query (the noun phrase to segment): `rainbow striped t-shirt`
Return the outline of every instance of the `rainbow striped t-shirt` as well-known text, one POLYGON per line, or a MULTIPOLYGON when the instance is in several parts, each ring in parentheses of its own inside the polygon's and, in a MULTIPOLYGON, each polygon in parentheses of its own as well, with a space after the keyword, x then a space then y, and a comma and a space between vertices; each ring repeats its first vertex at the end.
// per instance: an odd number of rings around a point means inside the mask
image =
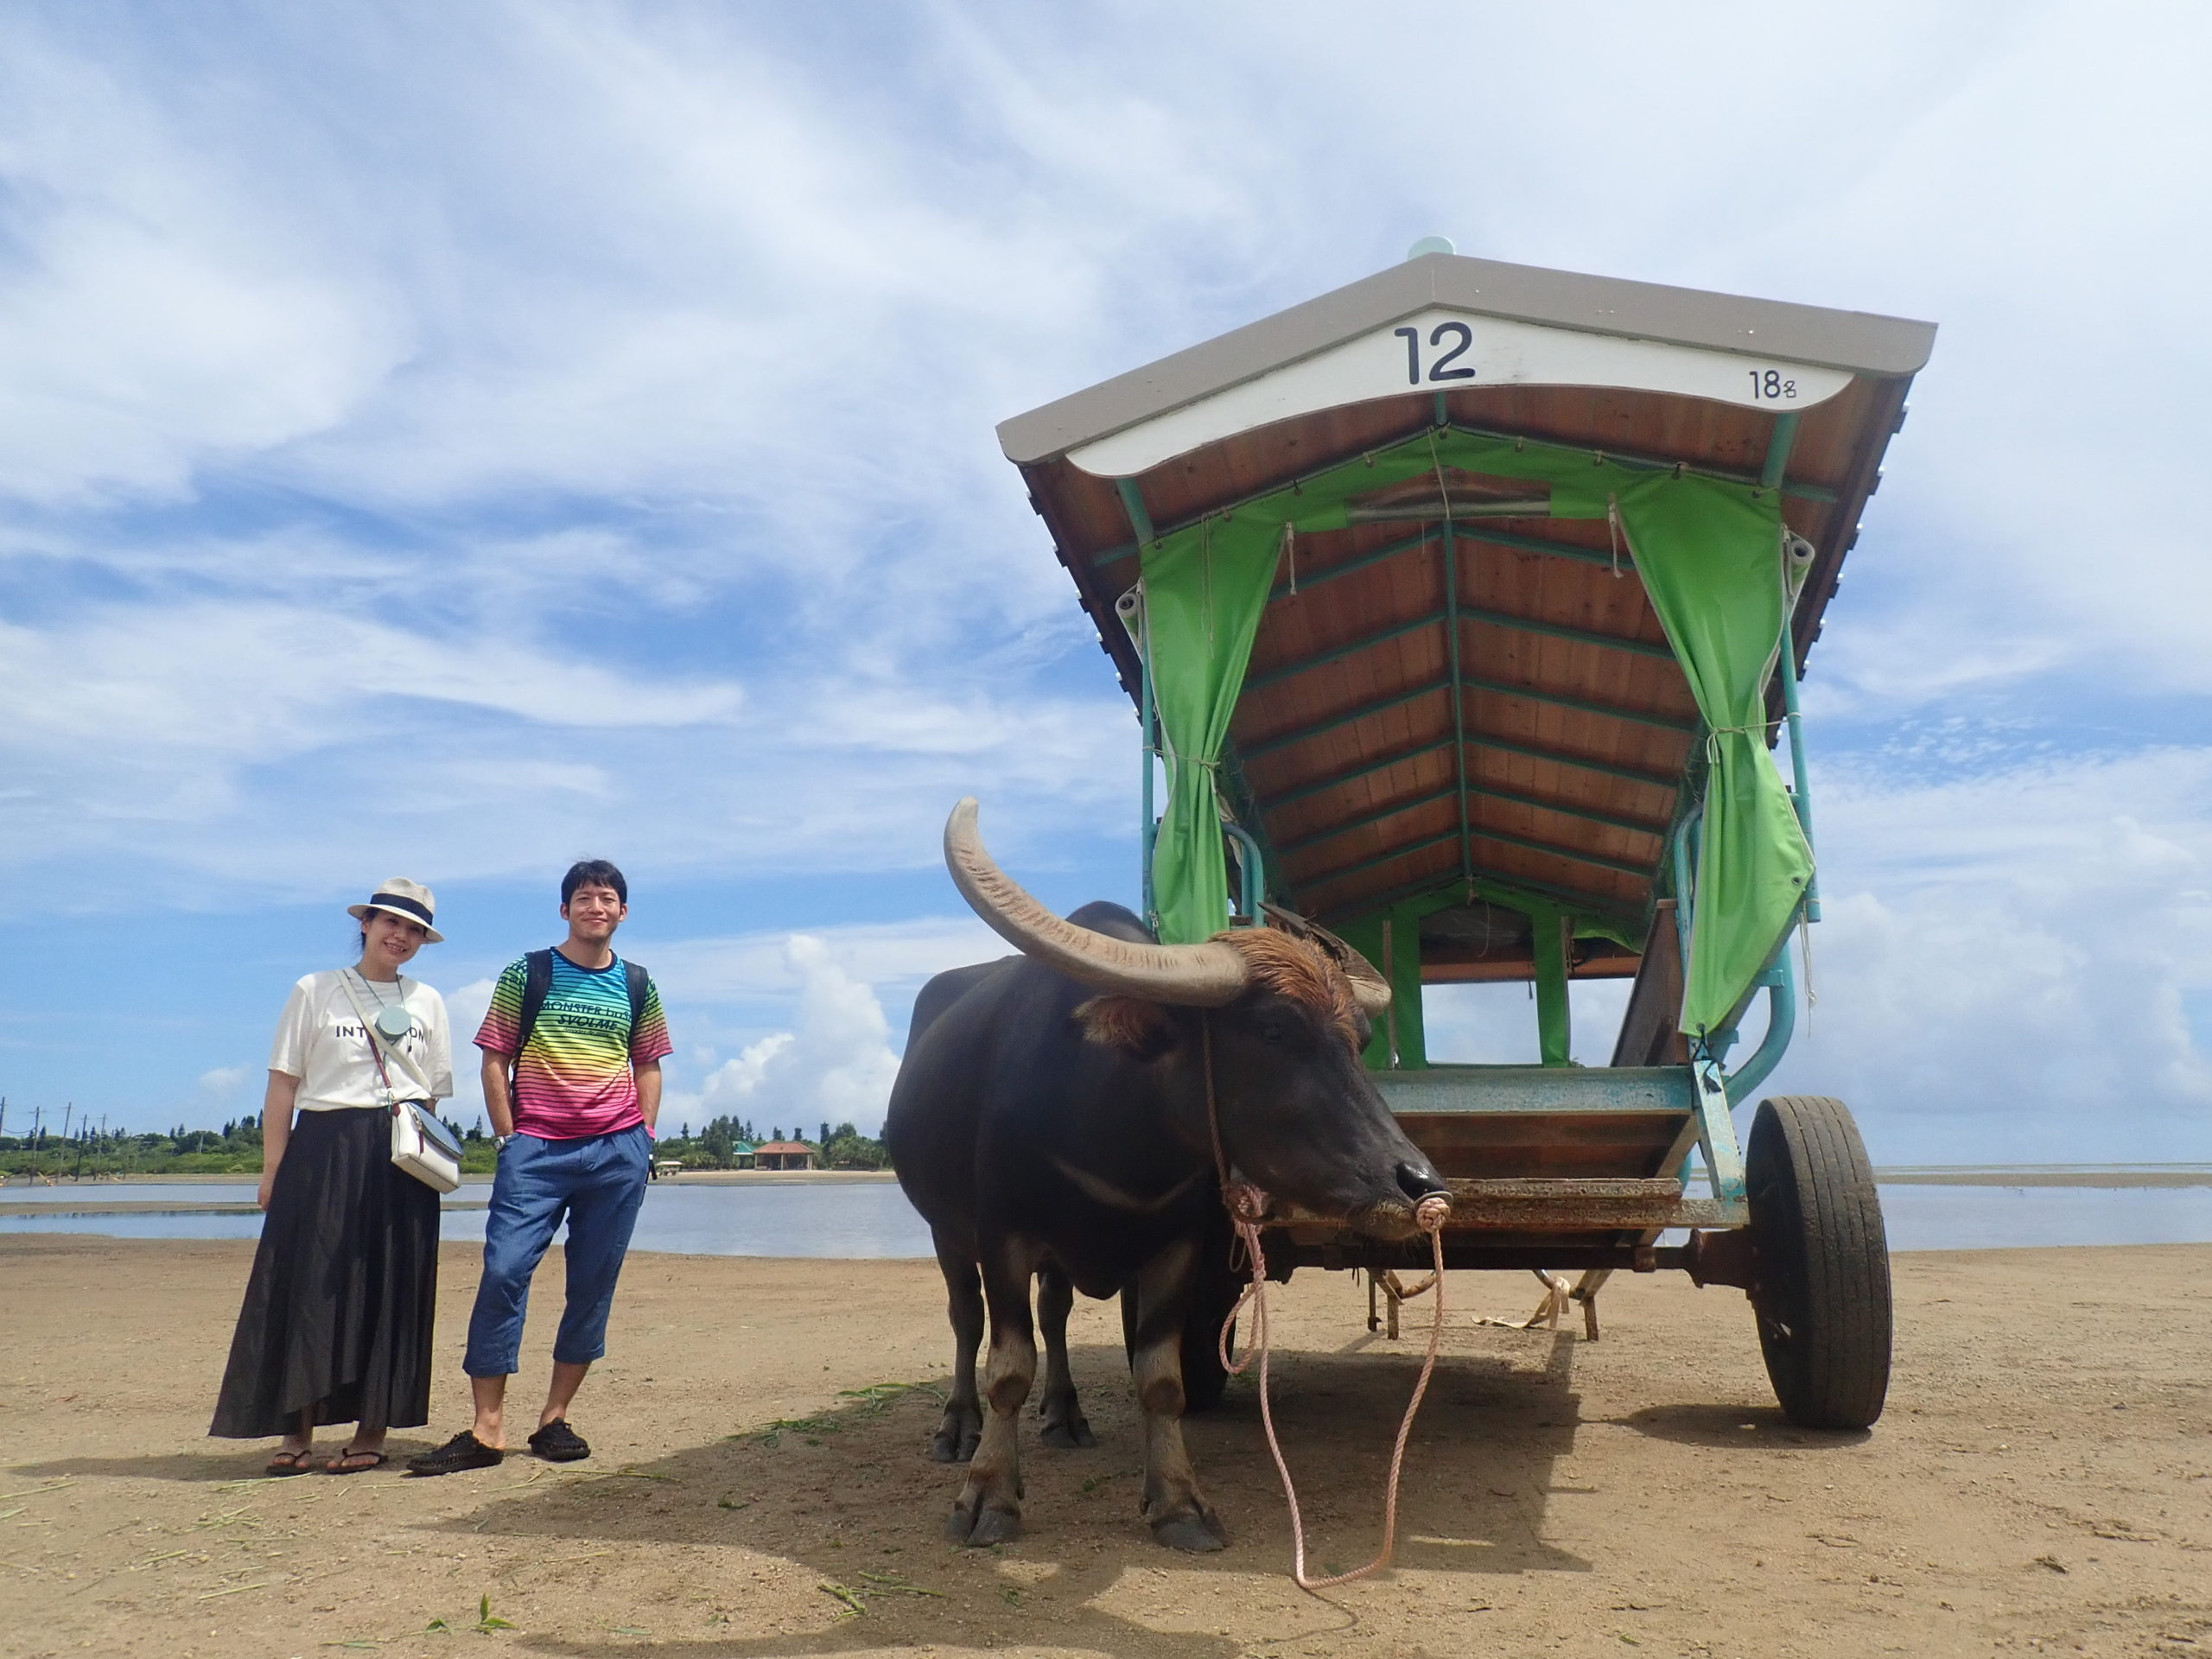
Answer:
MULTIPOLYGON (((556 949, 551 954, 551 980, 546 1000, 515 1068, 513 1087, 515 1125, 518 1132, 549 1140, 574 1139, 623 1130, 642 1122, 632 1065, 657 1061, 672 1051, 657 988, 649 979, 641 1016, 633 1033, 625 969, 619 957, 600 971, 580 968, 556 949)), ((481 1049, 503 1055, 515 1054, 527 970, 520 958, 502 970, 474 1043, 481 1049)))

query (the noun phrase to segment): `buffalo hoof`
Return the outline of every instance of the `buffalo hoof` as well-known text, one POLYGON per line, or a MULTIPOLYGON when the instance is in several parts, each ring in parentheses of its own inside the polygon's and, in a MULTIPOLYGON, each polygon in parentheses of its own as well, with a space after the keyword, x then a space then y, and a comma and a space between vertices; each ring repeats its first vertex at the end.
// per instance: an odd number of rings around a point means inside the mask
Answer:
POLYGON ((948 1464, 966 1463, 972 1459, 981 1438, 975 1431, 962 1433, 945 1429, 935 1436, 930 1447, 929 1457, 933 1461, 948 1464))
POLYGON ((973 1458, 980 1440, 980 1421, 947 1414, 933 1439, 928 1454, 931 1461, 941 1463, 966 1463, 973 1458))
POLYGON ((1152 1525, 1154 1540, 1165 1547, 1187 1553, 1211 1553, 1228 1548, 1228 1538, 1217 1518, 1208 1513, 1173 1517, 1152 1525))
POLYGON ((1014 1541, 1020 1534, 1020 1511, 969 1501, 964 1497, 956 1503, 944 1526, 943 1535, 946 1541, 979 1548, 1014 1541))
POLYGON ((1078 1412, 1063 1419, 1047 1419, 1041 1427, 1040 1436, 1043 1445, 1060 1449, 1077 1449, 1095 1447, 1097 1443, 1096 1438, 1084 1417, 1078 1412))

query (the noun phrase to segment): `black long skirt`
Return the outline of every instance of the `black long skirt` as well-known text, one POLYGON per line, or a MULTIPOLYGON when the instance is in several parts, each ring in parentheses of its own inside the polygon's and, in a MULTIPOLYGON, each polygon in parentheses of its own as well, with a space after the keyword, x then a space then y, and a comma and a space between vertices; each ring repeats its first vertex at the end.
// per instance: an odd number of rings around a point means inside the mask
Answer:
POLYGON ((301 1111, 276 1175, 211 1428, 213 1437, 257 1438, 289 1433, 303 1410, 319 1425, 349 1422, 404 1428, 424 1425, 429 1414, 439 1215, 438 1194, 390 1162, 391 1115, 379 1109, 301 1111))

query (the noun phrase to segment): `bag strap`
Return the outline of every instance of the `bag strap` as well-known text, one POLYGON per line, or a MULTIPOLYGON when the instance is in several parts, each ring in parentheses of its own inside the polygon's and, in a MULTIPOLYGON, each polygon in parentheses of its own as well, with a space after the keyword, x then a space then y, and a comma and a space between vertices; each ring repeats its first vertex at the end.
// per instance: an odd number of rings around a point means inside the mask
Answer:
POLYGON ((524 958, 524 989, 518 1026, 518 1037, 513 1058, 518 1064, 529 1041, 551 988, 553 950, 548 949, 528 952, 524 958))
MULTIPOLYGON (((340 970, 340 980, 365 1033, 390 1108, 397 1114, 402 1102, 392 1086, 385 1062, 385 1048, 381 1033, 366 1013, 349 976, 350 970, 340 970)), ((391 1058, 406 1073, 404 1079, 413 1085, 421 1084, 421 1098, 431 1100, 433 1092, 413 1071, 411 1064, 403 1052, 393 1049, 391 1058)))
MULTIPOLYGON (((524 958, 524 977, 523 995, 518 1019, 515 1057, 518 1061, 535 1027, 551 988, 553 950, 547 949, 527 953, 524 958)), ((632 1039, 643 1020, 651 984, 650 974, 641 965, 623 958, 626 994, 630 1010, 632 1039)))
POLYGON ((633 1045, 639 1027, 642 1024, 651 982, 649 974, 641 965, 626 959, 624 963, 626 982, 631 1015, 629 1042, 633 1045))

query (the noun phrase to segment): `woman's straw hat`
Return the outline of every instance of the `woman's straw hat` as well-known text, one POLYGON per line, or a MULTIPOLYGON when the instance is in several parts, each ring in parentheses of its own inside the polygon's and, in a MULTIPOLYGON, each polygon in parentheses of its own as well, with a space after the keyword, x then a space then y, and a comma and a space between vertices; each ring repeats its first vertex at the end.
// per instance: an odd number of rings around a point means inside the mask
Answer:
POLYGON ((430 889, 407 878, 397 877, 382 881, 366 903, 350 906, 346 913, 358 920, 364 919, 370 910, 379 911, 423 925, 428 943, 441 943, 443 937, 434 928, 435 898, 430 889))

